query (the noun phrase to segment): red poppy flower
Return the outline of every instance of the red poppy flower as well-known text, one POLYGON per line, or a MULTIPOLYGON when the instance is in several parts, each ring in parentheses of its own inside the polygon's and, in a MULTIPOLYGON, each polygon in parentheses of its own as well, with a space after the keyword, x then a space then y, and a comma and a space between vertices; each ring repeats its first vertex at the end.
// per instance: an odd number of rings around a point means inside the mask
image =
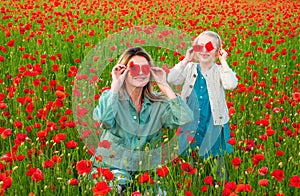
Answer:
POLYGON ((201 192, 207 192, 208 191, 208 187, 204 185, 202 185, 201 190, 201 192))
POLYGON ((142 72, 146 75, 148 75, 150 72, 150 65, 143 65, 142 68, 142 72))
POLYGON ((293 100, 299 102, 300 102, 300 92, 294 92, 296 93, 292 93, 293 100))
POLYGON ((95 196, 101 196, 105 195, 111 191, 111 189, 107 184, 105 181, 100 181, 95 185, 96 186, 92 188, 94 195, 95 196))
POLYGON ((132 60, 129 64, 129 71, 132 77, 134 77, 138 75, 139 75, 139 74, 142 69, 142 72, 146 75, 148 75, 150 72, 150 65, 143 65, 141 66, 137 64, 134 64, 134 63, 132 60))
POLYGON ((188 191, 185 191, 185 196, 194 196, 192 192, 190 190, 186 190, 188 191))
POLYGON ((227 143, 231 145, 235 145, 236 143, 236 138, 235 137, 231 137, 228 141, 227 143))
POLYGON ((7 42, 7 46, 10 47, 14 47, 15 41, 16 40, 11 40, 7 42))
POLYGON ((66 147, 72 149, 76 148, 78 146, 78 142, 76 142, 73 140, 66 142, 66 147))
POLYGON ((291 177, 289 181, 290 182, 289 186, 294 186, 292 187, 300 188, 300 177, 295 175, 291 177))
POLYGON ((248 184, 238 184, 235 189, 235 192, 238 193, 245 191, 246 192, 251 192, 251 186, 248 184))
POLYGON ((204 183, 211 186, 213 185, 213 178, 210 176, 208 176, 204 178, 204 183))
POLYGON ((139 192, 135 192, 131 193, 131 196, 141 196, 143 195, 139 192))
POLYGON ((275 170, 271 173, 271 177, 272 176, 278 181, 280 181, 284 179, 284 171, 282 170, 275 170))
POLYGON ((26 172, 26 176, 31 176, 31 180, 35 182, 37 182, 43 180, 44 180, 44 176, 42 172, 39 168, 31 168, 26 172))
POLYGON ((276 156, 283 156, 284 154, 284 152, 280 150, 277 150, 276 152, 276 156))
POLYGON ((194 52, 198 52, 202 51, 203 47, 203 46, 196 44, 198 45, 193 45, 192 47, 194 52))
POLYGON ((12 130, 8 128, 9 129, 5 129, 2 133, 1 131, 1 135, 2 139, 6 139, 8 137, 12 135, 12 130))
POLYGON ((189 174, 193 174, 198 170, 196 168, 192 168, 189 163, 185 162, 181 164, 181 169, 189 174))
POLYGON ((236 157, 232 159, 231 163, 234 167, 234 169, 238 169, 240 165, 242 162, 242 160, 238 157, 236 157))
POLYGON ((169 171, 167 167, 165 166, 161 168, 158 168, 156 171, 156 172, 158 176, 163 177, 167 176, 169 171))
POLYGON ((77 186, 78 184, 78 179, 74 178, 70 178, 72 179, 68 180, 66 184, 68 184, 72 186, 77 186))
POLYGON ((53 141, 58 144, 62 141, 65 141, 66 139, 66 134, 64 133, 60 133, 56 134, 56 135, 52 137, 53 141))
POLYGON ((208 52, 212 51, 214 48, 214 47, 211 41, 209 41, 209 42, 205 44, 205 47, 208 52))
POLYGON ((149 172, 146 172, 140 176, 139 179, 139 183, 141 184, 149 181, 150 177, 148 173, 149 172))
POLYGON ((268 186, 268 180, 266 179, 262 179, 258 181, 258 184, 261 186, 268 186))
POLYGON ((78 163, 77 161, 76 168, 78 172, 78 174, 82 174, 89 173, 91 171, 93 163, 91 162, 93 161, 85 160, 80 160, 78 163))
POLYGON ((98 147, 107 148, 105 149, 110 149, 111 143, 111 142, 107 140, 103 140, 98 143, 98 147))
POLYGON ((46 160, 44 163, 43 167, 46 168, 52 168, 54 164, 55 163, 51 160, 46 160))
POLYGON ((264 160, 264 155, 262 154, 258 154, 254 155, 254 157, 252 158, 252 162, 254 166, 257 166, 259 162, 264 160))
POLYGON ((259 169, 258 168, 258 173, 263 176, 267 174, 268 172, 268 167, 263 167, 259 169))
POLYGON ((6 103, 2 102, 0 102, 0 109, 6 109, 8 107, 6 103))
MULTIPOLYGON (((4 190, 8 188, 12 185, 12 178, 6 174, 0 173, 0 177, 1 187, 0 192, 1 194, 1 190, 4 190)), ((4 196, 4 193, 3 194, 4 196)))
POLYGON ((97 168, 98 174, 97 172, 95 176, 93 176, 94 178, 97 177, 103 176, 106 180, 110 181, 114 179, 114 174, 107 168, 97 168))

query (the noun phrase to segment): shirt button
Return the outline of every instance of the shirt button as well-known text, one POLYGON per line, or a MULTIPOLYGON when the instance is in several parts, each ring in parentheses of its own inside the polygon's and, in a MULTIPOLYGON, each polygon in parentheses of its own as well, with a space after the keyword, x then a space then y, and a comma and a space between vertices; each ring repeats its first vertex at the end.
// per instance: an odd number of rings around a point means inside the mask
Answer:
POLYGON ((193 88, 193 85, 188 86, 191 88, 193 88))
POLYGON ((135 116, 133 116, 133 119, 136 120, 138 118, 135 116))
POLYGON ((222 119, 224 117, 220 116, 219 118, 222 119))
POLYGON ((203 86, 199 87, 202 88, 203 88, 203 86))
POLYGON ((200 96, 200 99, 202 99, 202 96, 200 96))
POLYGON ((194 74, 193 77, 196 78, 196 74, 194 74))
POLYGON ((202 76, 201 79, 204 79, 202 76))

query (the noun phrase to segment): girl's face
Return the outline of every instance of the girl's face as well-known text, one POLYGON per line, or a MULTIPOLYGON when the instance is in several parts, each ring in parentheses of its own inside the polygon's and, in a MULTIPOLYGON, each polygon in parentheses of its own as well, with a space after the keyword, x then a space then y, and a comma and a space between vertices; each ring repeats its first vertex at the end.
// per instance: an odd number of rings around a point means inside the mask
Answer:
POLYGON ((149 83, 150 79, 150 67, 149 63, 146 58, 145 58, 141 56, 134 56, 128 61, 127 68, 129 71, 126 77, 125 81, 127 86, 136 87, 143 87, 147 85, 149 83))
POLYGON ((217 50, 217 38, 216 38, 212 36, 208 35, 203 34, 205 35, 201 35, 197 41, 197 42, 193 47, 195 55, 195 56, 200 63, 214 63, 216 58, 217 50))

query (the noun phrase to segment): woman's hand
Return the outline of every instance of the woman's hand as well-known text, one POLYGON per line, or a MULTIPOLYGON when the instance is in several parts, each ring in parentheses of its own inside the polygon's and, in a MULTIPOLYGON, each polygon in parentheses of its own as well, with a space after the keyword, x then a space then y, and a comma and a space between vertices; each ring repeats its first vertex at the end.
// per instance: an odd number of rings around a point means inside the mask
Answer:
POLYGON ((162 68, 156 67, 151 67, 151 70, 150 70, 154 80, 155 80, 157 84, 160 89, 166 96, 167 97, 171 99, 174 98, 176 98, 176 94, 174 92, 170 87, 166 80, 166 73, 162 68))
POLYGON ((151 70, 150 70, 154 80, 155 80, 158 85, 160 84, 164 84, 168 83, 166 81, 166 73, 162 68, 156 67, 151 67, 151 70))
POLYGON ((126 76, 128 72, 128 70, 125 65, 117 64, 117 65, 113 67, 112 72, 112 78, 111 91, 115 92, 116 93, 118 92, 120 88, 123 84, 126 76))

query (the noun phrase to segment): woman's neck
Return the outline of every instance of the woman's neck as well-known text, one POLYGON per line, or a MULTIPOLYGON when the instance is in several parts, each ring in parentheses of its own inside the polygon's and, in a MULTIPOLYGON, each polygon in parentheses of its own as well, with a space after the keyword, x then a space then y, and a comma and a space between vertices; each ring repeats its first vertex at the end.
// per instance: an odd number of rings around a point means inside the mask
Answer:
POLYGON ((134 104, 138 112, 139 113, 141 109, 142 101, 142 96, 143 88, 137 87, 126 87, 126 90, 130 98, 134 104))

